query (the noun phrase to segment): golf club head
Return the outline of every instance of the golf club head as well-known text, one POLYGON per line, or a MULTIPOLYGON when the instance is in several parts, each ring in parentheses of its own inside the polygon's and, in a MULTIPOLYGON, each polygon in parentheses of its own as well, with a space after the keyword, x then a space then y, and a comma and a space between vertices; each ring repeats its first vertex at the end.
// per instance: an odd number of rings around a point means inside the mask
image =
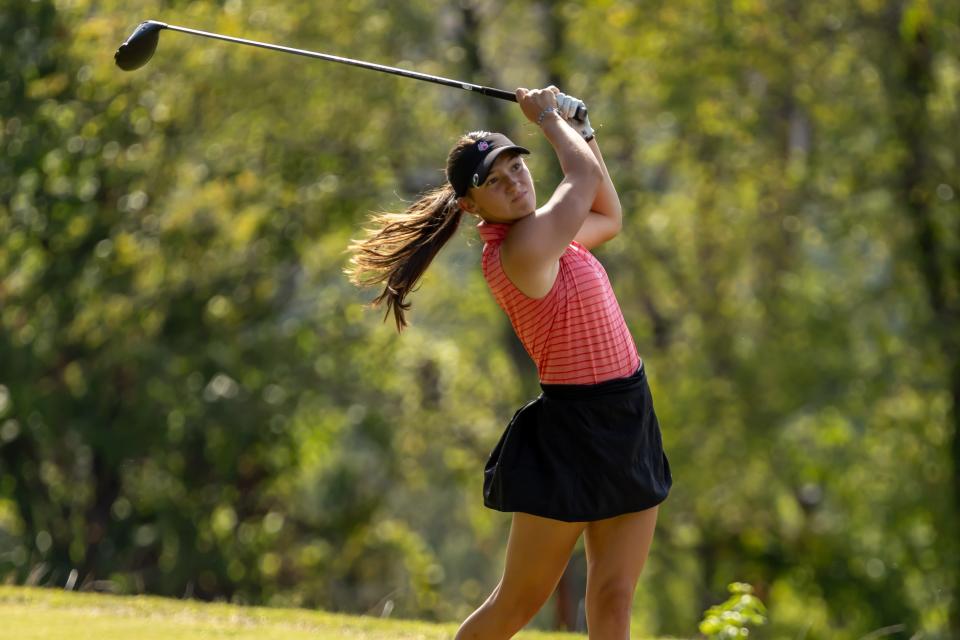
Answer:
POLYGON ((158 44, 160 30, 166 28, 167 24, 151 20, 143 22, 136 29, 118 49, 115 54, 115 62, 122 70, 129 71, 138 69, 146 64, 154 54, 158 44))

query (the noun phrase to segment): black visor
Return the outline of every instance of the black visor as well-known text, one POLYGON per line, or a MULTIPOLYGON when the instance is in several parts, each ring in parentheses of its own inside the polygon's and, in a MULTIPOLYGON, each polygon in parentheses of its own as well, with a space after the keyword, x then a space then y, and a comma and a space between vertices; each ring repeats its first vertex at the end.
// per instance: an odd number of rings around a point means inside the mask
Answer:
POLYGON ((498 133, 491 133, 478 140, 464 150, 447 173, 448 180, 453 187, 457 196, 465 196, 471 186, 477 187, 483 184, 498 156, 503 152, 512 150, 521 154, 530 154, 529 149, 516 145, 507 137, 498 133))

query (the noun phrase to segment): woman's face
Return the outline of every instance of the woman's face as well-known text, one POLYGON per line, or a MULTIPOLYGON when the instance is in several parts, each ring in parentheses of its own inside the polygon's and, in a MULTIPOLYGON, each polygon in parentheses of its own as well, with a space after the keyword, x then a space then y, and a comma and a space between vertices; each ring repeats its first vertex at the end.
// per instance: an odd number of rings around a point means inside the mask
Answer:
POLYGON ((490 222, 512 223, 534 212, 536 205, 535 190, 531 175, 520 155, 503 153, 495 162, 483 184, 478 187, 472 187, 461 201, 461 208, 490 222))

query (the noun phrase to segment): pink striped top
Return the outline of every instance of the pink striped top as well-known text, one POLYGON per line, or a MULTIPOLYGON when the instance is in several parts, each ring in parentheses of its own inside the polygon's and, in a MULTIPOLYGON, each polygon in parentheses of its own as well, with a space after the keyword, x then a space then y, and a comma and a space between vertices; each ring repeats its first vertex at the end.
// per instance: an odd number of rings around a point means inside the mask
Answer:
POLYGON ((592 384, 633 374, 640 365, 639 355, 605 271, 599 261, 582 245, 573 241, 560 258, 557 278, 550 292, 541 299, 530 298, 516 288, 503 271, 500 261, 500 247, 510 228, 509 224, 481 222, 478 226, 484 245, 482 253, 482 268, 484 276, 498 304, 507 314, 517 335, 536 365, 543 384, 592 384))

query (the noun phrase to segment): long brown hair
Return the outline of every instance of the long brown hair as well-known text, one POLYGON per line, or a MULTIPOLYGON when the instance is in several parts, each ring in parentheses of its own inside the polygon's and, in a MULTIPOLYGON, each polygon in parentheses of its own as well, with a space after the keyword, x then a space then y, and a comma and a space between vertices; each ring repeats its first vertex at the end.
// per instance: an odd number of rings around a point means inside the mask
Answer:
MULTIPOLYGON (((448 183, 427 191, 401 213, 386 212, 371 217, 374 228, 366 228, 364 238, 352 240, 348 250, 353 254, 346 272, 353 283, 364 287, 385 283, 384 289, 372 302, 373 307, 386 303, 385 319, 392 310, 399 333, 407 324, 405 313, 412 304, 406 300, 436 255, 457 230, 463 214, 453 187, 448 183)), ((448 154, 447 167, 451 167, 465 149, 488 133, 479 130, 462 136, 448 154)))

